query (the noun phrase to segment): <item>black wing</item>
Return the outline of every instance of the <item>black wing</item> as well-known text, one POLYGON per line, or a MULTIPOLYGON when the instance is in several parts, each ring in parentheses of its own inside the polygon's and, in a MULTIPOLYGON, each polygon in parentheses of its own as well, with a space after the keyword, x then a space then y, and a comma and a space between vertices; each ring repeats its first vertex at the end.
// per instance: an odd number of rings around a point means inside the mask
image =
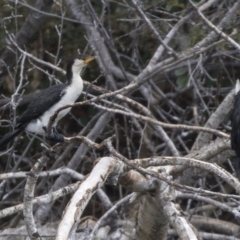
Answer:
POLYGON ((17 125, 19 126, 23 124, 29 123, 31 121, 38 118, 39 117, 52 106, 61 99, 61 98, 65 93, 64 89, 68 86, 65 84, 58 84, 60 85, 55 85, 48 88, 37 94, 30 103, 25 111, 19 119, 18 118, 17 125))
POLYGON ((235 97, 235 100, 233 109, 231 119, 232 128, 231 133, 231 147, 234 151, 235 150, 237 157, 240 157, 240 90, 235 97))

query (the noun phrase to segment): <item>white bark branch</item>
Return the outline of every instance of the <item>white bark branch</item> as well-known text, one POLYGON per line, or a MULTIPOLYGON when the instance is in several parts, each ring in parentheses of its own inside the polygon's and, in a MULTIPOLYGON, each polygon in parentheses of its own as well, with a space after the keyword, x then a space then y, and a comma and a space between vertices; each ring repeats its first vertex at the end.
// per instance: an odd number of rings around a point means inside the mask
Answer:
POLYGON ((58 230, 56 237, 56 240, 67 240, 69 235, 71 231, 75 229, 80 221, 81 215, 87 204, 97 189, 101 187, 106 180, 108 176, 113 170, 116 162, 114 158, 109 157, 101 158, 92 171, 86 179, 82 182, 72 198, 69 203, 65 211, 62 219, 59 225, 58 230))

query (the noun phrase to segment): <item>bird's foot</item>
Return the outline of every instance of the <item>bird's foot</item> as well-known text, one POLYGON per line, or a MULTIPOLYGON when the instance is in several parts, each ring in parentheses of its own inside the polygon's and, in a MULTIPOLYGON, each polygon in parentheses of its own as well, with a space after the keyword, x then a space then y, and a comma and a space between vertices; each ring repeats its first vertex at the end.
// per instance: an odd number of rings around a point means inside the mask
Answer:
POLYGON ((60 142, 64 142, 64 136, 58 133, 57 129, 55 128, 57 127, 54 127, 52 128, 53 132, 52 130, 53 135, 52 133, 52 137, 51 141, 60 142))
MULTIPOLYGON (((52 130, 52 134, 51 136, 47 136, 46 138, 51 141, 56 142, 64 142, 64 137, 63 135, 58 133, 56 127, 53 127, 52 130)), ((46 127, 45 126, 44 128, 43 128, 46 133, 47 131, 46 127)))
POLYGON ((60 134, 55 135, 57 134, 53 134, 52 136, 48 137, 46 137, 47 139, 53 142, 64 142, 64 136, 60 134))

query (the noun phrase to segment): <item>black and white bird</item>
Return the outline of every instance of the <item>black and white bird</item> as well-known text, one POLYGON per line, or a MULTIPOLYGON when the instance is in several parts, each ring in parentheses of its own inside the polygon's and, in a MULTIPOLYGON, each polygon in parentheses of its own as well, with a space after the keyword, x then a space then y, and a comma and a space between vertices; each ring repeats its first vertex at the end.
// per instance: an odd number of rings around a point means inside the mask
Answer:
POLYGON ((240 169, 240 84, 239 80, 237 80, 235 88, 235 92, 236 96, 235 97, 234 104, 231 117, 231 123, 232 127, 231 132, 231 147, 236 153, 237 158, 237 162, 238 172, 240 169))
MULTIPOLYGON (((0 141, 0 148, 9 142, 22 132, 25 130, 32 133, 44 135, 46 134, 49 121, 51 117, 55 112, 55 111, 61 107, 69 104, 73 104, 78 98, 82 92, 83 88, 83 81, 80 75, 87 64, 94 60, 97 57, 91 57, 81 54, 80 54, 75 58, 67 63, 66 73, 67 83, 63 84, 54 85, 44 90, 40 93, 36 95, 27 107, 27 108, 20 118, 17 121, 16 126, 13 131, 6 134, 0 141)), ((48 138, 53 141, 60 142, 64 141, 64 137, 57 132, 56 127, 58 121, 66 115, 71 109, 70 107, 59 112, 57 117, 54 122, 52 132, 52 136, 48 138)))

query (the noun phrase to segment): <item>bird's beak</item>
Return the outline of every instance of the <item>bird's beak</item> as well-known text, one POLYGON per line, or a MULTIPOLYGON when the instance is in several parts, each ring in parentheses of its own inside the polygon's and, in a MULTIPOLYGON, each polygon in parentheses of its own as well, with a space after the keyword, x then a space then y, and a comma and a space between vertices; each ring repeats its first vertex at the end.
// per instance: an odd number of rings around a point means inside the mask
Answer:
POLYGON ((98 57, 94 56, 92 57, 88 57, 88 58, 84 60, 84 64, 86 65, 89 64, 89 63, 97 58, 98 57))

